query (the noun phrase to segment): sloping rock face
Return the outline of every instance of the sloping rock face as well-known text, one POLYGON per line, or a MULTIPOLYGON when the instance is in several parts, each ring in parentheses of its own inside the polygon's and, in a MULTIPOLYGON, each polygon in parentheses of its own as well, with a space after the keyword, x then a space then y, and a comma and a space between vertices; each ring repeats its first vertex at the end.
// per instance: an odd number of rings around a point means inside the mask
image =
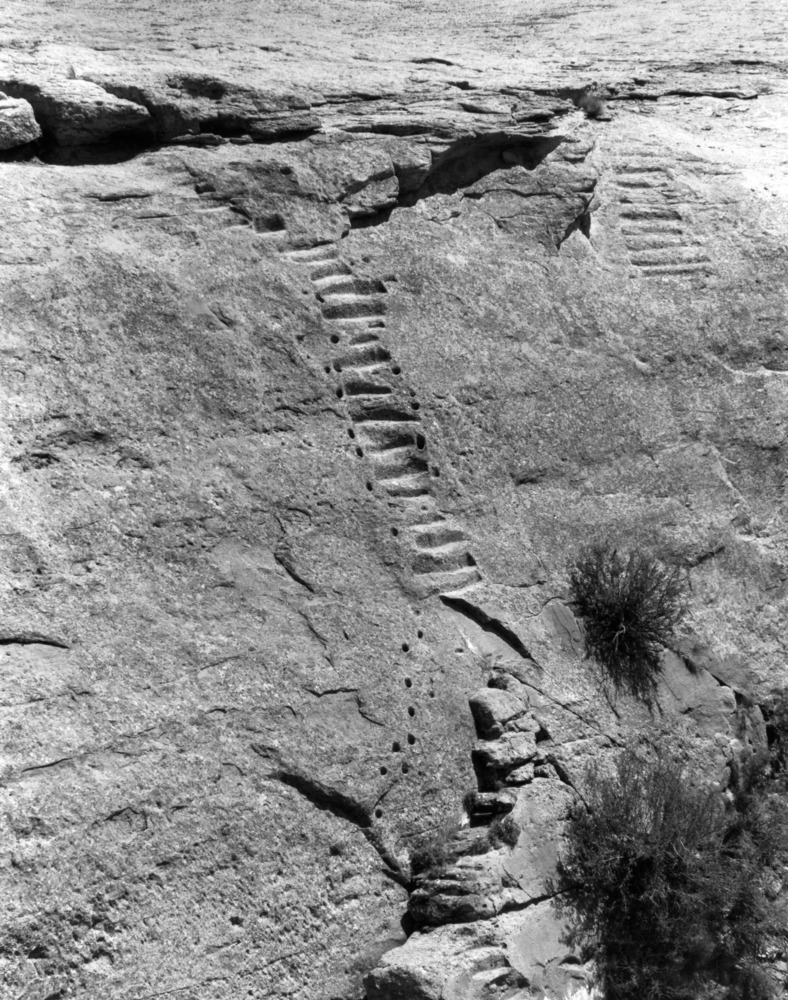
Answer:
POLYGON ((636 16, 629 5, 571 13, 545 2, 521 24, 506 6, 409 16, 337 3, 330 24, 319 10, 253 12, 159 11, 157 22, 120 7, 99 24, 90 5, 72 4, 67 17, 12 2, 0 49, 0 136, 11 135, 0 169, 2 487, 0 495, 0 696, 3 715, 0 971, 8 996, 115 998, 475 998, 583 995, 591 974, 568 945, 550 890, 565 819, 591 761, 606 765, 626 745, 667 740, 694 780, 726 788, 733 758, 768 739, 760 704, 784 687, 786 351, 785 55, 776 39, 780 9, 761 2, 758 18, 710 7, 690 15, 674 0, 636 16), (693 600, 687 632, 665 656, 654 710, 612 693, 586 653, 567 587, 567 561, 592 537, 646 548, 686 573, 693 600), (413 864, 420 843, 443 830, 447 856, 426 871, 413 864), (657 34, 676 51, 675 64, 653 62, 657 34), (605 105, 595 119, 578 107, 589 95, 605 105))

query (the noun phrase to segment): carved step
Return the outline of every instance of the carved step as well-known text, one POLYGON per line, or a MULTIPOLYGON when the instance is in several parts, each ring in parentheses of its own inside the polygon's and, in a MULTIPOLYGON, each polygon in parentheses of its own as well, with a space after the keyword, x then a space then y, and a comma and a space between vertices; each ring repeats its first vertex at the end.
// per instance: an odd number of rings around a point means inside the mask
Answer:
POLYGON ((226 204, 218 204, 208 205, 200 204, 195 207, 195 211, 200 214, 210 214, 228 212, 233 212, 232 207, 226 204))
POLYGON ((418 497, 430 493, 431 483, 429 476, 423 472, 411 475, 405 475, 392 478, 380 478, 380 485, 391 497, 418 497))
POLYGON ((357 437, 364 450, 375 454, 379 453, 384 454, 389 451, 407 447, 413 448, 415 437, 410 424, 400 421, 390 421, 370 422, 358 424, 357 437))
POLYGON ((370 457, 373 462, 376 474, 382 480, 427 473, 428 469, 427 462, 414 452, 412 446, 397 447, 370 453, 370 457))
POLYGON ((348 345, 353 346, 364 344, 374 341, 379 341, 380 337, 377 331, 384 329, 384 322, 379 319, 374 319, 364 318, 363 323, 357 321, 346 329, 343 326, 343 338, 348 345))
POLYGON ((664 163, 664 158, 665 148, 662 146, 637 144, 623 152, 620 152, 613 157, 613 161, 619 163, 625 163, 644 160, 648 161, 662 158, 664 163))
POLYGON ((437 507, 437 503, 432 493, 409 497, 403 497, 397 498, 404 513, 405 517, 408 521, 415 517, 426 517, 435 518, 439 513, 437 507))
POLYGON ((235 210, 227 204, 207 207, 196 207, 195 212, 201 216, 211 217, 213 225, 218 224, 225 228, 232 227, 251 227, 252 223, 246 215, 235 210))
POLYGON ((373 335, 360 343, 352 345, 352 349, 340 355, 335 362, 343 369, 353 367, 367 367, 374 364, 380 364, 391 361, 391 356, 389 352, 381 343, 378 337, 373 335))
POLYGON ((391 422, 396 423, 418 423, 420 419, 417 413, 403 406, 367 404, 353 415, 352 419, 356 422, 368 426, 391 422))
POLYGON ((392 374, 392 367, 388 364, 383 362, 367 365, 349 365, 341 369, 344 372, 352 373, 355 376, 362 378, 372 379, 377 376, 382 377, 388 376, 392 374))
POLYGON ((622 177, 615 182, 618 187, 625 189, 658 189, 670 186, 670 180, 661 175, 656 175, 654 180, 642 175, 637 177, 627 178, 622 177))
POLYGON ((641 274, 648 276, 660 276, 705 275, 710 274, 712 269, 710 262, 705 262, 701 263, 694 263, 655 265, 640 267, 641 274))
POLYGON ((336 245, 331 243, 317 245, 312 247, 288 251, 284 254, 288 259, 296 263, 310 263, 330 260, 338 257, 338 251, 336 245))
POLYGON ((652 221, 658 219, 676 221, 681 221, 681 215, 677 210, 668 206, 656 205, 644 205, 639 207, 632 206, 622 210, 620 214, 622 218, 629 220, 645 220, 652 221))
POLYGON ((621 227, 621 231, 625 236, 638 237, 645 237, 651 235, 678 236, 686 236, 686 229, 673 221, 655 219, 630 223, 630 225, 621 227))
POLYGON ((319 279, 312 278, 319 292, 323 296, 354 293, 366 295, 386 293, 386 289, 382 282, 372 279, 359 278, 351 274, 330 275, 319 279))
POLYGON ((331 333, 338 338, 334 343, 353 344, 365 342, 370 339, 379 339, 378 331, 385 327, 385 322, 383 316, 360 316, 335 319, 331 319, 331 333))
POLYGON ((651 158, 647 158, 647 162, 639 163, 632 160, 622 160, 613 162, 613 168, 616 173, 623 175, 635 175, 657 173, 663 174, 671 165, 668 161, 661 161, 651 158))
POLYGON ((645 235, 627 236, 626 243, 628 248, 635 251, 680 249, 701 245, 696 241, 690 240, 683 234, 667 235, 663 234, 657 235, 645 235))
POLYGON ((409 529, 413 532, 415 545, 422 549, 434 549, 447 544, 467 541, 467 537, 462 530, 446 521, 434 521, 413 526, 409 529))
POLYGON ((316 283, 322 279, 332 277, 336 277, 353 274, 350 268, 344 261, 338 258, 320 261, 313 264, 310 269, 310 279, 316 283))
POLYGON ((449 596, 463 593, 481 583, 483 577, 476 566, 466 566, 453 570, 422 575, 418 577, 419 583, 427 586, 430 592, 449 596))
POLYGON ((255 235, 265 242, 278 243, 288 240, 288 233, 287 229, 283 227, 274 229, 263 228, 259 229, 255 225, 255 235))
POLYGON ((633 265, 638 266, 672 265, 686 263, 709 263, 709 259, 702 247, 672 247, 666 250, 658 249, 638 251, 631 258, 633 265))
POLYGON ((321 304, 321 311, 326 319, 346 320, 350 318, 363 318, 383 315, 385 311, 385 300, 379 297, 354 293, 328 296, 321 304))
POLYGON ((345 394, 350 397, 367 396, 379 396, 391 394, 393 390, 391 386, 384 383, 369 378, 357 377, 350 375, 343 380, 343 386, 345 394))
POLYGON ((635 210, 641 209, 646 211, 661 208, 672 203, 683 200, 675 192, 668 188, 645 188, 641 189, 619 190, 617 201, 622 205, 635 210))
POLYGON ((463 539, 459 541, 450 542, 434 548, 422 550, 413 557, 412 564, 413 572, 417 574, 427 574, 452 570, 464 567, 476 567, 476 561, 468 551, 467 540, 463 539))

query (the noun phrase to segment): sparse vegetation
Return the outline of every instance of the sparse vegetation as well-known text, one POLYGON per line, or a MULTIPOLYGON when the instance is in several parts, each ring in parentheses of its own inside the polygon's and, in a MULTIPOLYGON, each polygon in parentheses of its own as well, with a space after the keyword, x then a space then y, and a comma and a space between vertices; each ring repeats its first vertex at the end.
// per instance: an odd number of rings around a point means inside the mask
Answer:
POLYGON ((666 567, 648 553, 635 550, 625 553, 610 544, 603 543, 583 547, 570 570, 570 588, 578 611, 584 620, 587 651, 603 666, 617 690, 624 689, 648 701, 653 695, 660 670, 660 650, 669 643, 688 611, 686 583, 679 569, 666 567))
POLYGON ((586 116, 589 118, 598 120, 607 116, 607 107, 605 102, 599 96, 589 93, 581 96, 578 101, 578 107, 585 112, 586 116))
POLYGON ((775 882, 775 866, 785 850, 785 806, 770 797, 766 769, 757 759, 734 774, 732 802, 726 806, 722 794, 693 788, 680 768, 664 752, 649 760, 633 752, 623 753, 614 772, 607 777, 594 767, 586 774, 586 806, 576 808, 567 827, 567 847, 560 862, 556 886, 560 909, 569 916, 573 943, 584 945, 595 959, 605 1000, 696 1000, 701 997, 735 1000, 765 1000, 772 995, 771 982, 760 961, 766 943, 786 931, 778 926, 769 889, 775 882))
POLYGON ((456 824, 448 823, 421 837, 410 852, 410 867, 412 876, 427 873, 433 873, 449 865, 457 856, 455 841, 457 830, 456 824))
POLYGON ((765 721, 770 754, 770 764, 773 778, 781 784, 783 790, 788 790, 788 690, 784 690, 773 695, 767 703, 762 706, 765 721))
POLYGON ((506 814, 495 818, 488 828, 488 841, 491 847, 496 848, 502 845, 513 847, 517 844, 520 831, 517 823, 511 813, 506 814))

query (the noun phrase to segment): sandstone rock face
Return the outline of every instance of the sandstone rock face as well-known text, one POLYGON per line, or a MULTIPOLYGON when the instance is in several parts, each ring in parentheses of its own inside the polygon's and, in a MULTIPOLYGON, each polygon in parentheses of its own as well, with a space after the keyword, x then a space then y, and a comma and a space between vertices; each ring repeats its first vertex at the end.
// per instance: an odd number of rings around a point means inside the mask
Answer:
POLYGON ((625 745, 666 741, 692 779, 725 790, 734 757, 768 740, 761 704, 786 685, 784 481, 788 190, 783 182, 785 84, 779 6, 761 0, 745 13, 718 5, 594 3, 569 13, 548 2, 515 17, 505 4, 436 9, 334 2, 330 19, 309 4, 271 8, 261 20, 249 6, 159 5, 154 19, 122 4, 97 21, 94 4, 39 5, 10 1, 0 39, 0 134, 18 137, 1 163, 0 371, 0 706, 5 724, 0 775, 0 973, 9 996, 229 1000, 242 996, 330 1000, 583 996, 593 973, 570 948, 550 888, 566 819, 592 763, 607 768, 625 745), (685 572, 693 599, 688 631, 667 651, 654 711, 614 692, 591 659, 569 601, 567 562, 593 537, 643 547, 685 572), (577 102, 599 94, 607 114, 589 118, 577 102), (423 842, 437 843, 431 866, 412 866, 423 842), (653 63, 661 44, 674 63, 653 63))
POLYGON ((78 146, 99 142, 119 133, 136 133, 147 126, 149 119, 148 110, 136 104, 113 96, 95 84, 85 80, 64 79, 41 82, 10 79, 2 81, 2 86, 9 94, 29 102, 43 131, 61 146, 78 146))
POLYGON ((41 136, 41 130, 34 116, 32 107, 27 101, 8 98, 0 95, 0 150, 8 150, 36 140, 41 136))
POLYGON ((174 73, 161 78, 143 79, 134 83, 123 77, 95 75, 90 78, 120 99, 127 99, 146 109, 150 113, 153 136, 164 141, 189 135, 207 134, 219 137, 246 136, 251 140, 264 142, 283 137, 310 133, 319 129, 319 120, 313 110, 313 103, 322 104, 324 98, 305 89, 280 87, 250 88, 202 74, 174 73))

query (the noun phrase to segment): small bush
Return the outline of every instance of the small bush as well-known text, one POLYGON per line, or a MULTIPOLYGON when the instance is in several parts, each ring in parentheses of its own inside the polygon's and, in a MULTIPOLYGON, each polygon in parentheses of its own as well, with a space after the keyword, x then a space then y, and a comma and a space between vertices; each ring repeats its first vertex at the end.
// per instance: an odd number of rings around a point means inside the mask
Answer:
POLYGON ((607 107, 604 101, 599 97, 593 94, 584 94, 578 101, 578 107, 583 110, 588 118, 595 119, 601 119, 607 117, 607 107))
POLYGON ((446 824, 435 830, 421 837, 410 852, 410 867, 412 876, 434 873, 446 867, 456 860, 457 852, 455 839, 457 832, 457 824, 446 824))
POLYGON ((788 789, 788 690, 782 690, 774 694, 767 704, 761 706, 766 724, 767 737, 770 754, 770 760, 772 776, 781 783, 784 789, 788 789))
MULTIPOLYGON (((650 762, 630 751, 621 755, 615 772, 606 778, 593 768, 586 775, 586 806, 573 812, 567 828, 567 846, 558 867, 559 908, 570 916, 572 942, 585 945, 594 955, 605 1000, 693 1000, 710 995, 735 1000, 764 1000, 772 993, 768 977, 758 959, 775 929, 766 889, 774 877, 768 866, 773 847, 766 843, 761 790, 746 781, 735 792, 733 805, 726 809, 721 796, 692 788, 681 769, 663 753, 650 762)), ((786 828, 783 820, 782 841, 784 846, 786 828)))
POLYGON ((518 825, 511 813, 502 816, 496 817, 490 825, 488 829, 487 839, 489 844, 492 848, 496 848, 502 845, 513 847, 517 844, 519 838, 520 830, 518 825))
POLYGON ((608 544, 597 544, 583 548, 570 569, 570 588, 579 613, 584 620, 587 651, 605 668, 617 690, 624 689, 648 701, 654 694, 660 669, 659 650, 671 641, 675 630, 687 614, 687 586, 678 569, 665 567, 651 556, 640 551, 632 551, 627 554, 608 544))

